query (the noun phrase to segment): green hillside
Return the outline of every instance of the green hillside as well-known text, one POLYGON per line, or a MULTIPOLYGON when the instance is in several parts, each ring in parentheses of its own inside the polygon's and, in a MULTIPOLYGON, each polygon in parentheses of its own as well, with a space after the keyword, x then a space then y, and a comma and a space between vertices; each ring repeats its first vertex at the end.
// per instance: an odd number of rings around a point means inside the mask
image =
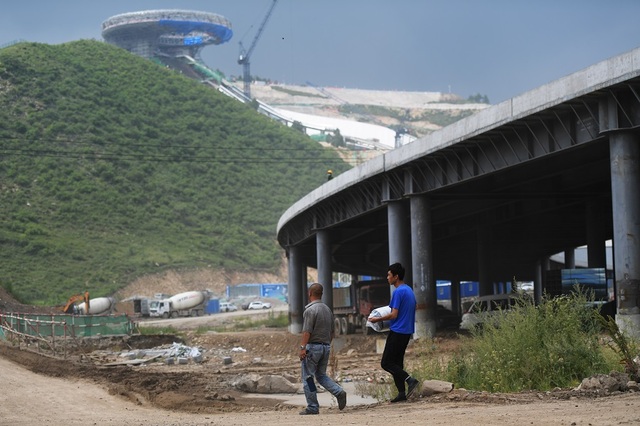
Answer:
POLYGON ((112 46, 96 41, 81 41, 55 46, 25 42, 0 50, 0 284, 22 301, 33 304, 58 304, 71 294, 87 289, 94 296, 109 295, 140 275, 170 268, 224 267, 229 270, 276 270, 283 252, 274 239, 278 218, 292 203, 324 182, 328 167, 339 173, 349 168, 333 151, 325 149, 301 133, 271 121, 254 110, 177 73, 112 46))

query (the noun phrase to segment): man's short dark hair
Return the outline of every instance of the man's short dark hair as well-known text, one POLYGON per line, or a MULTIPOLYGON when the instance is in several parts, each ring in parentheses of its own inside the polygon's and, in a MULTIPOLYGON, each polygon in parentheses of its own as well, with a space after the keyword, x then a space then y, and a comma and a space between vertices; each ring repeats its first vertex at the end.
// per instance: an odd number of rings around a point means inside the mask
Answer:
POLYGON ((395 264, 391 264, 388 268, 388 272, 389 270, 393 276, 397 275, 400 280, 404 280, 405 273, 405 269, 404 268, 400 263, 393 263, 395 264))
POLYGON ((309 288, 309 292, 316 297, 321 298, 323 295, 323 288, 322 284, 318 283, 313 283, 309 288))

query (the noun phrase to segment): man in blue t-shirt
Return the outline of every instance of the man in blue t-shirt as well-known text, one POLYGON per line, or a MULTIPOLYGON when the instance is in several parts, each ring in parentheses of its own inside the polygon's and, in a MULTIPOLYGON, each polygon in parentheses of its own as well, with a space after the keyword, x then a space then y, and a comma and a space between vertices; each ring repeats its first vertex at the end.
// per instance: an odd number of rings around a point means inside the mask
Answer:
POLYGON ((369 317, 370 322, 390 321, 390 327, 381 361, 381 367, 392 375, 399 394, 390 402, 394 403, 407 400, 415 390, 420 382, 416 379, 411 377, 404 369, 404 356, 409 341, 415 330, 416 299, 411 287, 404 283, 405 268, 399 263, 394 263, 388 267, 387 278, 389 284, 395 287, 389 306, 392 310, 388 315, 377 317, 369 317), (405 393, 406 385, 408 388, 405 393))

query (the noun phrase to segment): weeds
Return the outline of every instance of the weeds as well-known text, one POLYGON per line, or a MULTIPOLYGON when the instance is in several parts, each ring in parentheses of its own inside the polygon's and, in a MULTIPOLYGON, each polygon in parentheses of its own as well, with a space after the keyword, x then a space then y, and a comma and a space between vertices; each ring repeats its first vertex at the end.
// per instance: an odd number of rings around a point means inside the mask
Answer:
POLYGON ((606 333, 612 338, 608 345, 619 357, 620 363, 624 366, 624 370, 629 376, 631 380, 640 381, 640 373, 639 366, 634 360, 639 353, 640 349, 637 342, 633 340, 623 333, 613 318, 601 316, 599 313, 595 316, 606 333))
POLYGON ((380 383, 360 382, 355 384, 355 388, 356 392, 360 395, 364 395, 369 396, 379 401, 383 401, 388 400, 395 396, 395 395, 392 393, 396 391, 395 386, 391 383, 380 383))
POLYGON ((437 351, 426 351, 424 359, 420 360, 417 376, 425 378, 437 378, 455 383, 457 387, 494 392, 515 392, 525 390, 547 390, 557 387, 573 387, 584 378, 597 373, 607 373, 620 368, 599 342, 600 329, 596 315, 596 310, 592 308, 586 295, 582 293, 545 300, 538 306, 523 299, 513 309, 498 316, 497 321, 473 332, 470 337, 464 337, 463 351, 446 360, 436 357, 437 351))
POLYGON ((141 335, 159 335, 157 334, 164 335, 164 334, 171 335, 178 335, 178 330, 174 327, 170 326, 156 327, 142 326, 138 326, 138 330, 141 335))

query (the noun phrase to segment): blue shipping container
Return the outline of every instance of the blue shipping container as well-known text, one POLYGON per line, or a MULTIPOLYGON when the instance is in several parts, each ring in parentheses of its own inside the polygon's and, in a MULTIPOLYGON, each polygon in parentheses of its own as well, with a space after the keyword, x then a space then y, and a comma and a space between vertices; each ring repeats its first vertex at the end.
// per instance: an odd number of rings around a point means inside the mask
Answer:
POLYGON ((220 311, 220 307, 219 300, 217 299, 211 299, 207 304, 205 309, 205 313, 208 314, 212 314, 219 313, 220 311))
POLYGON ((460 284, 460 297, 462 298, 471 297, 475 297, 479 295, 479 283, 475 281, 462 281, 460 284))
POLYGON ((450 300, 451 298, 451 281, 438 280, 436 281, 437 295, 437 300, 450 300))

